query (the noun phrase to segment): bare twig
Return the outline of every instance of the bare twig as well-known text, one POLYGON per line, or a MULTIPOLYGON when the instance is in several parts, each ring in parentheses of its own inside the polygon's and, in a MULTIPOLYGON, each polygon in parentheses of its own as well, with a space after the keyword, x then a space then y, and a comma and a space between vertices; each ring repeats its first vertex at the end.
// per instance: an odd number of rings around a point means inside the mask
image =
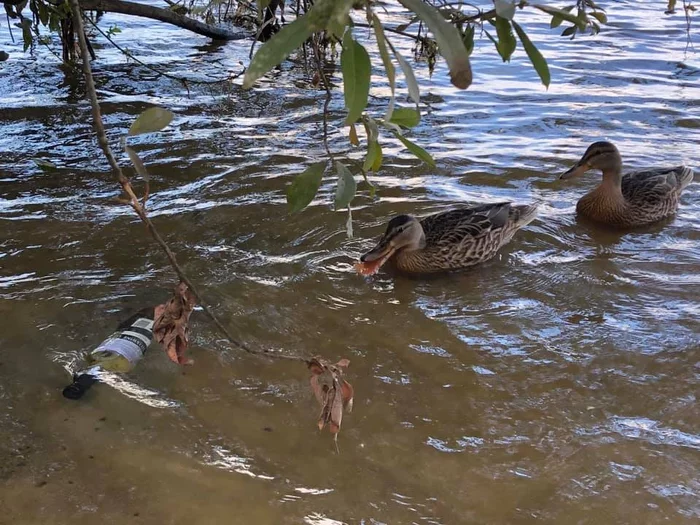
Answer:
POLYGON ((153 66, 142 61, 118 44, 91 19, 86 17, 88 21, 109 43, 130 59, 142 66, 154 72, 159 76, 165 77, 183 84, 183 87, 189 91, 189 84, 208 85, 214 85, 228 82, 241 76, 245 73, 245 69, 240 72, 222 79, 202 80, 195 80, 179 77, 163 71, 153 66))
POLYGON ((92 109, 93 122, 100 146, 103 151, 123 190, 129 198, 129 203, 139 217, 145 224, 150 234, 165 253, 170 263, 180 280, 185 283, 194 294, 204 311, 217 327, 235 347, 252 354, 304 362, 308 364, 311 360, 300 356, 289 356, 262 350, 255 350, 249 347, 245 343, 238 341, 220 321, 206 303, 202 295, 181 268, 176 259, 175 255, 161 236, 147 214, 135 193, 129 179, 125 175, 117 162, 109 145, 102 119, 91 68, 80 8, 79 0, 69 0, 82 56, 83 70, 86 82, 86 88, 90 101, 92 109))
POLYGON ((683 4, 684 12, 686 23, 686 32, 687 36, 685 52, 687 53, 689 49, 694 48, 691 35, 691 22, 690 7, 686 0, 683 0, 683 4))
MULTIPOLYGON (((389 27, 383 27, 384 32, 389 32, 395 34, 420 42, 424 41, 427 37, 416 35, 389 27)), ((367 28, 371 28, 371 25, 363 23, 354 22, 354 27, 367 28)))
POLYGON ((10 20, 9 13, 6 13, 6 17, 8 30, 13 44, 15 43, 15 41, 12 29, 10 20))
POLYGON ((323 111, 323 140, 326 151, 331 161, 333 161, 334 157, 330 149, 328 142, 328 111, 332 96, 331 87, 322 65, 321 58, 321 54, 319 49, 318 36, 315 36, 313 42, 313 48, 317 72, 326 92, 323 111))
POLYGON ((60 61, 67 66, 72 67, 72 64, 65 62, 61 56, 49 46, 49 45, 42 37, 39 31, 37 26, 33 26, 32 29, 36 37, 38 42, 42 45, 52 54, 60 61))

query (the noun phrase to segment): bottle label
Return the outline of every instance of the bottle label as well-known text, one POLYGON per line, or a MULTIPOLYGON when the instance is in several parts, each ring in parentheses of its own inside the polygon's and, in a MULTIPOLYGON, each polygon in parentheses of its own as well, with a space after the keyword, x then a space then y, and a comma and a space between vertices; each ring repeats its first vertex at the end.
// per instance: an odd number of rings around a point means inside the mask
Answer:
POLYGON ((93 352, 108 352, 115 353, 122 356, 129 361, 132 365, 139 361, 142 357, 153 338, 153 333, 152 328, 154 323, 153 319, 139 318, 119 332, 101 343, 93 352))
POLYGON ((143 342, 135 338, 127 337, 122 337, 121 335, 106 340, 91 353, 106 352, 113 354, 117 354, 128 360, 132 365, 136 363, 142 358, 143 354, 142 346, 143 342))

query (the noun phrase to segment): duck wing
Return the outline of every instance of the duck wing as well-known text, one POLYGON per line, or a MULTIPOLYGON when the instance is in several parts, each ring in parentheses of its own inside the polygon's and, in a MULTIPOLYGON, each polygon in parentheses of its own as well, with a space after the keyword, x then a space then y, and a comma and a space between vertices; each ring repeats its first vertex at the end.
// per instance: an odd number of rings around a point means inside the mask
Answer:
POLYGON ((424 230, 427 245, 449 245, 458 244, 469 238, 476 238, 503 228, 508 223, 511 209, 511 202, 496 203, 462 207, 429 216, 421 220, 421 225, 424 230))
POLYGON ((670 197, 675 197, 692 179, 693 171, 683 166, 668 168, 659 168, 627 173, 621 180, 621 190, 626 200, 632 203, 646 205, 662 203, 670 197))

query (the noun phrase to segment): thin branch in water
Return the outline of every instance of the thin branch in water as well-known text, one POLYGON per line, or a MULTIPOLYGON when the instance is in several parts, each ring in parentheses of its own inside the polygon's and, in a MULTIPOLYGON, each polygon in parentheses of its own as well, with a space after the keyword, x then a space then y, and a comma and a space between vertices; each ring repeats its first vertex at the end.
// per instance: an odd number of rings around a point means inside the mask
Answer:
POLYGON ((254 350, 236 339, 214 314, 207 304, 202 295, 184 272, 177 261, 175 255, 161 236, 147 214, 135 193, 129 179, 124 174, 116 160, 109 144, 102 119, 90 62, 87 58, 89 54, 86 41, 82 16, 78 0, 69 0, 81 51, 84 76, 86 81, 86 90, 91 103, 93 122, 100 146, 123 190, 129 198, 129 203, 141 220, 145 223, 150 234, 165 253, 170 263, 180 280, 185 283, 195 296, 206 315, 212 320, 217 327, 235 347, 252 354, 309 363, 310 359, 299 356, 291 356, 273 353, 263 350, 254 350))
MULTIPOLYGON (((383 27, 384 31, 399 35, 413 40, 419 42, 425 41, 427 37, 413 34, 403 31, 388 27, 383 27)), ((357 23, 356 21, 353 25, 360 28, 366 28, 371 29, 370 24, 362 23, 357 23)))
POLYGON ((38 27, 34 26, 33 30, 38 42, 45 47, 52 54, 60 61, 65 65, 70 67, 74 67, 74 65, 68 62, 65 62, 61 56, 54 50, 50 47, 48 43, 44 40, 39 32, 38 27))
POLYGON ((314 53, 317 72, 326 92, 323 111, 323 140, 326 151, 331 161, 333 161, 334 157, 330 149, 328 142, 328 113, 329 107, 332 97, 331 87, 322 65, 321 58, 321 54, 319 48, 318 36, 314 36, 312 45, 314 53))
POLYGON ((11 25, 10 20, 9 13, 6 13, 6 17, 8 29, 11 39, 11 40, 14 45, 15 41, 11 25))
POLYGON ((208 85, 226 83, 241 76, 245 73, 245 69, 240 72, 223 79, 206 80, 195 80, 179 77, 163 71, 155 67, 140 60, 127 50, 120 46, 91 19, 86 17, 89 23, 113 46, 123 54, 133 61, 159 75, 181 83, 187 91, 189 96, 189 84, 208 85))
POLYGON ((694 50, 694 45, 692 41, 691 32, 691 23, 690 8, 687 0, 683 0, 683 4, 684 12, 686 23, 686 32, 687 36, 685 52, 686 54, 690 48, 694 50))

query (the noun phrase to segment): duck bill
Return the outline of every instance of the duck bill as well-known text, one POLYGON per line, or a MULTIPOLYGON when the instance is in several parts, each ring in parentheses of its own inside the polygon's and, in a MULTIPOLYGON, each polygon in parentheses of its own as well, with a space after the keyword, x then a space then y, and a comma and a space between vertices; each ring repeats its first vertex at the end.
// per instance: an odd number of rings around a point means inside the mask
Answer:
POLYGON ((374 248, 361 256, 361 262, 366 263, 378 262, 379 266, 383 265, 394 253, 396 250, 388 240, 382 239, 374 248))
POLYGON ((579 162, 567 171, 560 175, 559 179, 570 179, 577 176, 584 174, 589 169, 589 165, 587 163, 583 163, 579 162))

